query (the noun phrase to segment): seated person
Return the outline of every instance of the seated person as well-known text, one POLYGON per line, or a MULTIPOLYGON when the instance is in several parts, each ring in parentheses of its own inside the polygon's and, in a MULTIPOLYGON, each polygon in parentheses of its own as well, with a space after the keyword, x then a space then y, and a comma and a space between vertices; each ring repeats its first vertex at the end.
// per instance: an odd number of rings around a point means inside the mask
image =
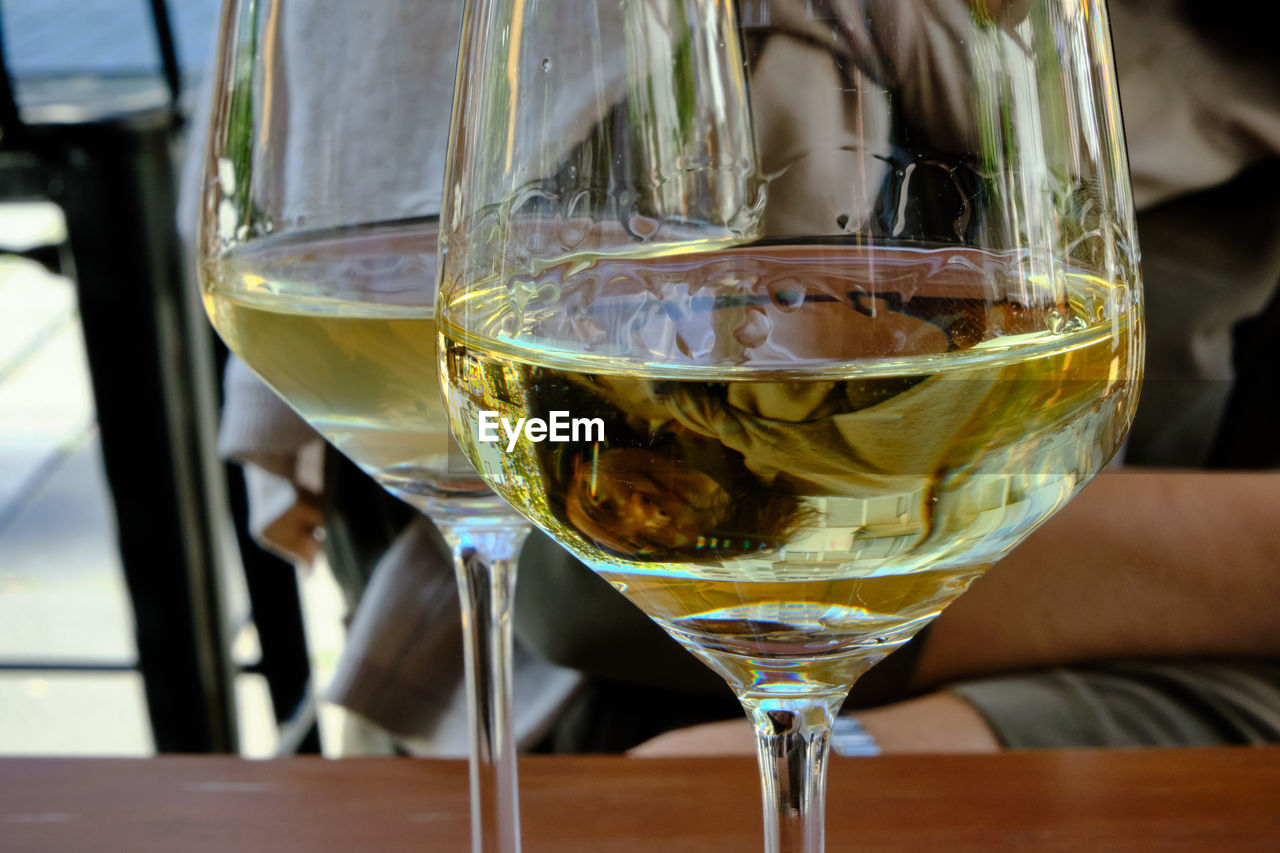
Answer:
MULTIPOLYGON (((1112 9, 1144 258, 1149 332, 1147 382, 1125 457, 1132 469, 1105 475, 944 612, 931 631, 863 677, 845 708, 883 703, 953 684, 950 690, 859 715, 887 746, 952 747, 1155 744, 1274 741, 1280 734, 1273 612, 1280 584, 1270 571, 1280 539, 1268 520, 1280 512, 1280 473, 1191 472, 1201 467, 1274 468, 1280 461, 1280 444, 1267 424, 1277 385, 1275 359, 1262 349, 1280 324, 1280 229, 1280 101, 1276 67, 1263 46, 1219 19, 1167 5, 1113 4, 1112 9), (1267 223, 1257 232, 1238 229, 1240 221, 1267 223)), ((553 628, 538 624, 535 605, 521 609, 519 627, 555 660, 596 674, 560 730, 561 746, 577 749, 616 749, 655 733, 655 707, 693 718, 698 703, 679 693, 647 703, 633 683, 679 685, 708 694, 703 713, 733 718, 721 727, 677 732, 640 749, 646 753, 753 748, 747 723, 715 680, 663 653, 649 623, 578 579, 555 548, 534 542, 522 569, 521 601, 543 594, 578 603, 569 613, 559 611, 553 628)))
MULTIPOLYGON (((1268 468, 1278 464, 1274 430, 1258 428, 1274 398, 1275 374, 1260 344, 1274 328, 1280 267, 1280 108, 1275 65, 1242 34, 1173 2, 1142 4, 1117 1, 1112 9, 1144 259, 1149 337, 1146 386, 1125 463, 1181 470, 1107 473, 964 595, 923 635, 862 679, 846 708, 887 705, 858 715, 884 747, 933 749, 1155 743, 1256 742, 1280 738, 1274 617, 1279 581, 1269 569, 1280 550, 1280 475, 1188 471, 1205 466, 1268 468), (1143 662, 1098 665, 1099 659, 1143 662)), ((521 564, 515 629, 532 659, 546 658, 591 676, 554 721, 574 682, 533 678, 532 693, 554 698, 537 706, 523 742, 561 750, 620 750, 634 747, 664 729, 734 717, 721 728, 672 733, 640 749, 644 754, 706 747, 751 751, 750 732, 727 688, 601 581, 546 540, 534 537, 521 564)), ((430 707, 457 685, 457 664, 430 658, 443 648, 419 643, 422 654, 405 661, 400 654, 348 655, 347 676, 339 699, 403 736, 439 734, 442 725, 430 707)), ((380 547, 360 547, 366 566, 419 566, 434 546, 419 525, 383 558, 380 547)), ((436 611, 439 636, 457 631, 437 585, 422 611, 356 622, 408 642, 404 630, 385 627, 436 611)), ((330 478, 328 500, 340 509, 366 505, 352 490, 330 478)), ((950 0, 896 1, 903 13, 944 14, 950 0)), ((408 605, 404 583, 376 582, 382 600, 408 605)), ((867 199, 854 218, 874 216, 875 199, 867 199)), ((377 597, 365 594, 362 610, 377 613, 377 597)), ((992 15, 1017 5, 991 0, 992 15)), ((813 210, 824 221, 837 219, 836 211, 813 210)), ((517 691, 517 709, 534 707, 517 691)))

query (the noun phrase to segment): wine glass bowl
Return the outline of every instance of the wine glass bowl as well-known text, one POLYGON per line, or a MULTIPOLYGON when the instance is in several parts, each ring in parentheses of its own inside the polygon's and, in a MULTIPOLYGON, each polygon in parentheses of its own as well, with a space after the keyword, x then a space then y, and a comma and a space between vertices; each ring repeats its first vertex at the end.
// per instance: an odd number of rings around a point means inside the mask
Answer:
MULTIPOLYGON (((756 246, 651 260, 595 262, 588 272, 624 295, 594 299, 595 316, 628 316, 617 325, 675 343, 664 362, 532 354, 510 345, 482 346, 445 326, 447 390, 461 441, 498 491, 742 690, 767 691, 770 667, 780 662, 779 689, 786 690, 798 661, 814 685, 821 675, 840 696, 855 674, 903 643, 986 568, 1059 507, 1110 457, 1132 412, 1136 388, 1130 381, 1138 351, 1134 318, 1062 335, 1048 330, 1063 312, 1088 313, 1103 286, 1086 275, 1067 276, 1078 305, 1032 305, 988 298, 994 288, 1016 285, 1004 258, 949 249, 897 248, 876 250, 874 277, 862 249, 756 246), (516 424, 521 418, 550 420, 555 412, 602 421, 604 440, 520 441, 509 447, 477 441, 482 411, 516 424), (672 320, 667 312, 676 290, 732 278, 732 293, 710 287, 705 310, 672 320), (738 363, 698 363, 680 343, 679 324, 696 325, 708 353, 733 351, 738 363), (634 298, 642 279, 646 293, 661 292, 662 312, 634 298), (759 347, 743 347, 744 329, 769 328, 759 347)), ((544 329, 601 328, 588 314, 570 321, 556 314, 544 329)))
POLYGON ((557 15, 501 0, 471 0, 464 23, 441 235, 438 355, 455 438, 496 492, 614 586, 729 682, 756 723, 764 781, 767 849, 819 850, 826 729, 854 678, 908 639, 1088 482, 1116 452, 1134 413, 1142 362, 1141 282, 1104 5, 994 0, 870 0, 864 3, 644 0, 557 15), (512 440, 494 441, 484 425, 502 422, 512 440), (585 428, 581 436, 552 430, 556 419, 585 428))

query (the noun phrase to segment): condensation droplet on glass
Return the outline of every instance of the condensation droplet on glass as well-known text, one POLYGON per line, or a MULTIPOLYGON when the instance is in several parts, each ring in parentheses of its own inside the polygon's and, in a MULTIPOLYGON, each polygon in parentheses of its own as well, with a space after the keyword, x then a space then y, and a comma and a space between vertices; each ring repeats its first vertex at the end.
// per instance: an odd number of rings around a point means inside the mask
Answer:
POLYGON ((749 309, 741 323, 733 331, 734 338, 743 346, 749 348, 758 347, 767 341, 772 330, 772 322, 765 313, 757 309, 749 309))
POLYGON ((587 219, 574 219, 565 221, 559 228, 557 232, 560 247, 565 250, 571 251, 577 248, 586 238, 590 232, 591 222, 587 219))
POLYGON ((549 58, 543 58, 541 65, 542 69, 545 73, 549 73, 552 67, 552 60, 549 58))
POLYGON ((772 300, 781 312, 792 312, 802 307, 805 301, 805 291, 802 285, 794 279, 785 278, 771 284, 770 288, 772 300))
POLYGON ((632 235, 645 242, 653 238, 660 226, 660 221, 656 218, 638 213, 633 213, 628 220, 628 229, 632 235))

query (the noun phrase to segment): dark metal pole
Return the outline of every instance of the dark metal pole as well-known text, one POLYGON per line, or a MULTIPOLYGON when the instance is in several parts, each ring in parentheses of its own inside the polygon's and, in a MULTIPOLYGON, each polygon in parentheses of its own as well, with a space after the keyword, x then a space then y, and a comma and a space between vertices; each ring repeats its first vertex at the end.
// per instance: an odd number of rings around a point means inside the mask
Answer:
POLYGON ((179 103, 181 95, 181 69, 171 19, 166 0, 149 0, 162 64, 163 74, 170 93, 171 107, 176 120, 180 123, 179 103))
POLYGON ((192 341, 185 318, 195 295, 184 285, 182 256, 173 218, 175 191, 170 153, 172 118, 165 108, 119 118, 69 125, 31 126, 31 137, 53 169, 57 190, 50 195, 65 210, 108 482, 113 495, 123 567, 134 608, 139 660, 159 752, 235 752, 236 743, 231 667, 219 589, 219 542, 201 432, 202 407, 195 391, 192 341))
POLYGON ((20 143, 23 133, 23 126, 5 57, 4 44, 3 14, 0 12, 0 148, 12 148, 20 143))

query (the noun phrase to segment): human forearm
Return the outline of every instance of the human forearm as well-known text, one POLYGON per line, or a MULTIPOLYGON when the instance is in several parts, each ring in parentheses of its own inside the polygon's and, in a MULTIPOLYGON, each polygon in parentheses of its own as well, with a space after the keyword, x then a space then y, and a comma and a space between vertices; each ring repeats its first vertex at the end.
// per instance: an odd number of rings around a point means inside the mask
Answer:
POLYGON ((1280 606, 1280 473, 1243 473, 1152 471, 1105 474, 976 584, 937 619, 913 681, 920 688, 968 676, 1120 656, 1157 657, 1188 655, 1280 655, 1275 615, 1280 606))
MULTIPOLYGON (((946 753, 951 752, 993 752, 1000 748, 998 739, 975 709, 963 700, 944 691, 883 707, 857 712, 856 717, 881 750, 887 753, 914 752, 946 753)), ((750 722, 745 719, 735 719, 671 731, 650 740, 629 751, 634 757, 655 757, 709 755, 749 755, 755 752, 755 740, 750 722)))

